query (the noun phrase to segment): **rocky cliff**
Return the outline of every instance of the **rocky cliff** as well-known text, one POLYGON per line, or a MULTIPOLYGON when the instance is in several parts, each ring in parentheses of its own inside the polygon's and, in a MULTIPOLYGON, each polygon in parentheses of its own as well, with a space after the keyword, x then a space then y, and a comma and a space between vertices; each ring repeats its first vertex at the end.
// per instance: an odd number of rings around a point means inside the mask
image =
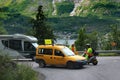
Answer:
POLYGON ((74 7, 72 12, 71 10, 70 16, 72 16, 76 14, 75 12, 78 6, 80 6, 81 2, 85 0, 53 0, 52 2, 53 6, 53 10, 54 8, 52 15, 56 15, 57 13, 56 7, 55 3, 58 3, 59 1, 59 3, 63 1, 69 1, 74 2, 74 7))
MULTIPOLYGON (((52 1, 53 7, 53 11, 52 15, 57 15, 57 13, 56 4, 54 3, 60 3, 64 1, 70 1, 74 3, 74 7, 72 11, 68 14, 70 14, 70 16, 75 16, 73 15, 78 16, 82 13, 83 15, 84 13, 87 14, 88 12, 88 10, 87 9, 93 6, 93 3, 97 2, 95 3, 100 2, 102 3, 103 1, 103 3, 106 2, 120 2, 120 0, 54 0, 52 1)), ((110 3, 108 3, 108 4, 109 4, 110 3)))

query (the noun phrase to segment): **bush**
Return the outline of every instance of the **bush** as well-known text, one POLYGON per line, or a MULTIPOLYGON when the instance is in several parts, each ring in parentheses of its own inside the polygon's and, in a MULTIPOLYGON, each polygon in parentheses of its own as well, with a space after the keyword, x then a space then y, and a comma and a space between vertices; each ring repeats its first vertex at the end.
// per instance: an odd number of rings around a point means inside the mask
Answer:
POLYGON ((72 2, 66 1, 64 1, 60 3, 56 3, 57 10, 57 14, 60 15, 67 13, 69 13, 73 10, 74 6, 74 3, 72 2))
POLYGON ((110 1, 106 2, 100 2, 94 3, 92 7, 91 6, 91 10, 94 10, 95 11, 94 15, 95 14, 99 15, 97 14, 101 15, 100 14, 103 16, 111 16, 118 17, 120 15, 118 15, 120 11, 119 10, 119 3, 113 2, 108 2, 110 1))
POLYGON ((18 75, 14 76, 17 78, 14 80, 37 80, 37 74, 34 70, 30 69, 32 68, 24 65, 20 65, 17 67, 16 74, 18 75))
POLYGON ((0 56, 0 80, 37 80, 37 74, 34 70, 30 69, 32 68, 24 65, 18 65, 14 62, 8 57, 4 56, 0 56))

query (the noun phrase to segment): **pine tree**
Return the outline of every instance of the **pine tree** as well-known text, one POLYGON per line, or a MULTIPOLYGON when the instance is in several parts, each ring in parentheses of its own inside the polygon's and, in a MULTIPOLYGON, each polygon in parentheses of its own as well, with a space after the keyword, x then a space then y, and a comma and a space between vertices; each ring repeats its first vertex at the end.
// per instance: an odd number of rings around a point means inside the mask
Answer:
POLYGON ((39 45, 40 44, 44 44, 44 39, 53 39, 51 40, 55 39, 52 28, 48 25, 47 25, 46 21, 47 21, 46 15, 45 17, 44 13, 42 9, 42 6, 39 6, 38 9, 37 16, 36 14, 36 18, 37 19, 33 20, 33 36, 35 36, 38 40, 39 45))
POLYGON ((75 43, 77 50, 84 50, 85 48, 86 41, 87 37, 86 30, 84 27, 80 29, 79 33, 78 38, 75 43))

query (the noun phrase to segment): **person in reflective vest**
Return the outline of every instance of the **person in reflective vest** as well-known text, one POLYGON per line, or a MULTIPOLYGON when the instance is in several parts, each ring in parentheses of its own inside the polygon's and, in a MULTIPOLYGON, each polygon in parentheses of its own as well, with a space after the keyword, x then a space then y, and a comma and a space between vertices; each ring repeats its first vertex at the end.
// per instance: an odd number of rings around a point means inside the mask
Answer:
POLYGON ((86 44, 86 48, 87 48, 85 52, 86 56, 85 56, 87 60, 91 57, 93 56, 93 51, 90 45, 91 44, 86 44))

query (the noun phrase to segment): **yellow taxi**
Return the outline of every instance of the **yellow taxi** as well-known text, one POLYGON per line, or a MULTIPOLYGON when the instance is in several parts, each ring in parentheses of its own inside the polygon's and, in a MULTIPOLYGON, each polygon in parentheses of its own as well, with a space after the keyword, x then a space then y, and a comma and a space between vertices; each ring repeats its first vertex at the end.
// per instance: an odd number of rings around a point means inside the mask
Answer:
POLYGON ((86 57, 78 56, 80 55, 75 55, 68 47, 60 45, 39 45, 36 50, 36 58, 35 56, 36 60, 35 60, 39 65, 39 67, 44 67, 48 65, 57 65, 66 66, 68 68, 79 68, 83 67, 83 64, 84 66, 87 62, 85 58, 86 57))

